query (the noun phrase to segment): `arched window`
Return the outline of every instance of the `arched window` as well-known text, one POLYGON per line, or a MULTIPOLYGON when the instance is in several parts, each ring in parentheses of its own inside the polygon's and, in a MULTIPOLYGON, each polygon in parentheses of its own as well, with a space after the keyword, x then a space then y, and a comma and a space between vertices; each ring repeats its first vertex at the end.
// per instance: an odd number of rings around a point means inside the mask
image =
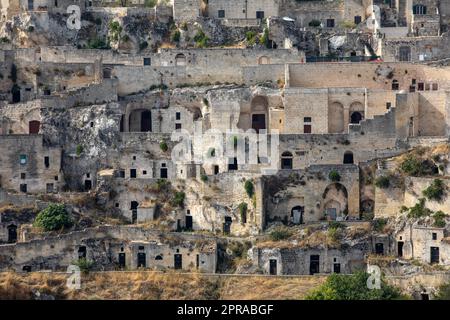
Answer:
POLYGON ((353 153, 350 151, 348 151, 344 153, 343 164, 353 164, 354 162, 353 153))
POLYGON ((351 115, 351 124, 359 124, 360 122, 363 118, 362 114, 359 112, 353 112, 351 115))
POLYGON ((292 169, 293 165, 293 154, 287 151, 283 153, 281 157, 281 169, 292 169))
POLYGON ((418 15, 425 15, 427 12, 427 7, 421 4, 418 4, 413 6, 413 14, 418 15))
POLYGON ((185 66, 186 64, 186 59, 185 55, 180 53, 181 54, 177 54, 175 58, 175 65, 178 66, 185 66))
POLYGON ((155 260, 163 260, 163 257, 161 255, 157 255, 155 258, 155 260))

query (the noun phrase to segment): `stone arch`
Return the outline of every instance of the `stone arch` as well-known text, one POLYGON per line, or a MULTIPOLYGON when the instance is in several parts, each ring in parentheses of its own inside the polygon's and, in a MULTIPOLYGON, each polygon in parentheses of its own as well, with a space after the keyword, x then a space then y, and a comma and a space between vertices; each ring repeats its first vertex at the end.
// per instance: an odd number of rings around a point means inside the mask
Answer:
POLYGON ((354 163, 354 159, 353 152, 349 151, 346 151, 344 154, 343 160, 343 164, 352 164, 354 163))
POLYGON ((186 66, 186 56, 184 54, 180 53, 175 56, 175 65, 178 66, 186 66))
POLYGON ((287 151, 286 151, 282 153, 281 158, 281 169, 292 169, 293 167, 293 156, 291 152, 287 151))
POLYGON ((256 96, 252 99, 251 106, 251 128, 258 132, 263 129, 267 129, 268 107, 269 103, 268 102, 268 98, 265 96, 256 96))
POLYGON ((328 133, 343 133, 344 131, 344 109, 343 105, 339 102, 334 102, 329 105, 328 110, 328 133))
POLYGON ((128 124, 129 132, 151 132, 152 130, 152 120, 151 111, 147 109, 135 109, 130 112, 128 120, 128 124))
POLYGON ((347 190, 343 184, 337 183, 332 183, 325 188, 323 195, 323 211, 329 219, 334 220, 339 217, 343 218, 344 216, 348 214, 348 194, 347 190))
POLYGON ((258 58, 258 64, 261 65, 270 64, 270 58, 266 56, 262 56, 258 58))
POLYGON ((353 111, 355 112, 351 112, 350 119, 350 123, 353 124, 359 124, 363 119, 363 115, 358 111, 353 111))

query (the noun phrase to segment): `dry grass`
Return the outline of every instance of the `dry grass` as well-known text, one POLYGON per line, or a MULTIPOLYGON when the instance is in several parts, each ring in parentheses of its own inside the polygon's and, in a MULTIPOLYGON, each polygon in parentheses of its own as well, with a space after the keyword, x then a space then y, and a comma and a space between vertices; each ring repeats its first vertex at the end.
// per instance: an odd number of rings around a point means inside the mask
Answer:
POLYGON ((198 274, 181 274, 174 272, 163 273, 151 272, 111 272, 93 273, 82 275, 81 290, 69 290, 66 286, 67 275, 51 273, 37 273, 19 274, 10 272, 0 273, 0 299, 34 299, 36 292, 53 296, 57 299, 79 299, 84 300, 101 299, 139 300, 206 299, 302 299, 307 292, 321 284, 327 278, 318 276, 284 277, 260 277, 256 276, 244 277, 215 277, 198 274))

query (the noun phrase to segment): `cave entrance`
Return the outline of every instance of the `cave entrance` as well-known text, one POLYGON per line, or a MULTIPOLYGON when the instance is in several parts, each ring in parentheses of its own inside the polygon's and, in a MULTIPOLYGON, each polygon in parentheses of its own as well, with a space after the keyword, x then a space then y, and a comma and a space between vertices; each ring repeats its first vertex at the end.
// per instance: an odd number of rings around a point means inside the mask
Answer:
POLYGON ((174 269, 182 269, 182 255, 180 254, 174 254, 174 269))
POLYGON ((316 273, 319 273, 320 269, 320 256, 318 255, 311 255, 310 258, 310 275, 312 275, 316 273))
POLYGON ((277 260, 275 259, 270 259, 269 264, 269 274, 272 275, 277 275, 277 260))
POLYGON ((8 243, 13 243, 17 242, 17 226, 15 225, 10 225, 7 227, 8 233, 8 243))
POLYGON ((121 268, 125 268, 126 264, 126 254, 124 253, 119 253, 118 259, 119 263, 119 267, 121 268))

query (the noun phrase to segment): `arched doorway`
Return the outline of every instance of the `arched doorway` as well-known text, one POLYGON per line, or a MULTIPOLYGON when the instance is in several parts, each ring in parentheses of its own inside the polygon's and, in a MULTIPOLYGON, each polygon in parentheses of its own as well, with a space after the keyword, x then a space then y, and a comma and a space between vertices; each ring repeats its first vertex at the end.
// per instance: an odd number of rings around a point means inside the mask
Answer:
POLYGON ((354 163, 354 159, 353 154, 351 151, 347 151, 344 153, 343 164, 352 164, 354 163))
POLYGON ((291 218, 294 224, 301 224, 305 223, 303 221, 304 207, 302 206, 296 206, 291 209, 291 218))
POLYGON ((347 190, 344 185, 338 183, 334 183, 327 186, 323 194, 323 209, 324 213, 329 220, 343 220, 348 212, 348 194, 347 190))
POLYGON ((34 120, 30 121, 29 122, 29 134, 38 134, 40 129, 40 121, 34 120))
POLYGON ((351 117, 351 124, 359 124, 360 122, 363 118, 362 114, 360 112, 357 111, 353 112, 352 113, 350 119, 351 117))
POLYGON ((283 152, 281 156, 281 169, 292 169, 293 167, 293 156, 291 152, 287 151, 285 152, 283 152))
POLYGON ((17 242, 17 226, 15 225, 10 225, 7 227, 8 233, 8 243, 13 243, 17 242))
POLYGON ((177 54, 175 58, 175 65, 178 66, 186 66, 186 59, 185 55, 180 53, 181 54, 177 54))

